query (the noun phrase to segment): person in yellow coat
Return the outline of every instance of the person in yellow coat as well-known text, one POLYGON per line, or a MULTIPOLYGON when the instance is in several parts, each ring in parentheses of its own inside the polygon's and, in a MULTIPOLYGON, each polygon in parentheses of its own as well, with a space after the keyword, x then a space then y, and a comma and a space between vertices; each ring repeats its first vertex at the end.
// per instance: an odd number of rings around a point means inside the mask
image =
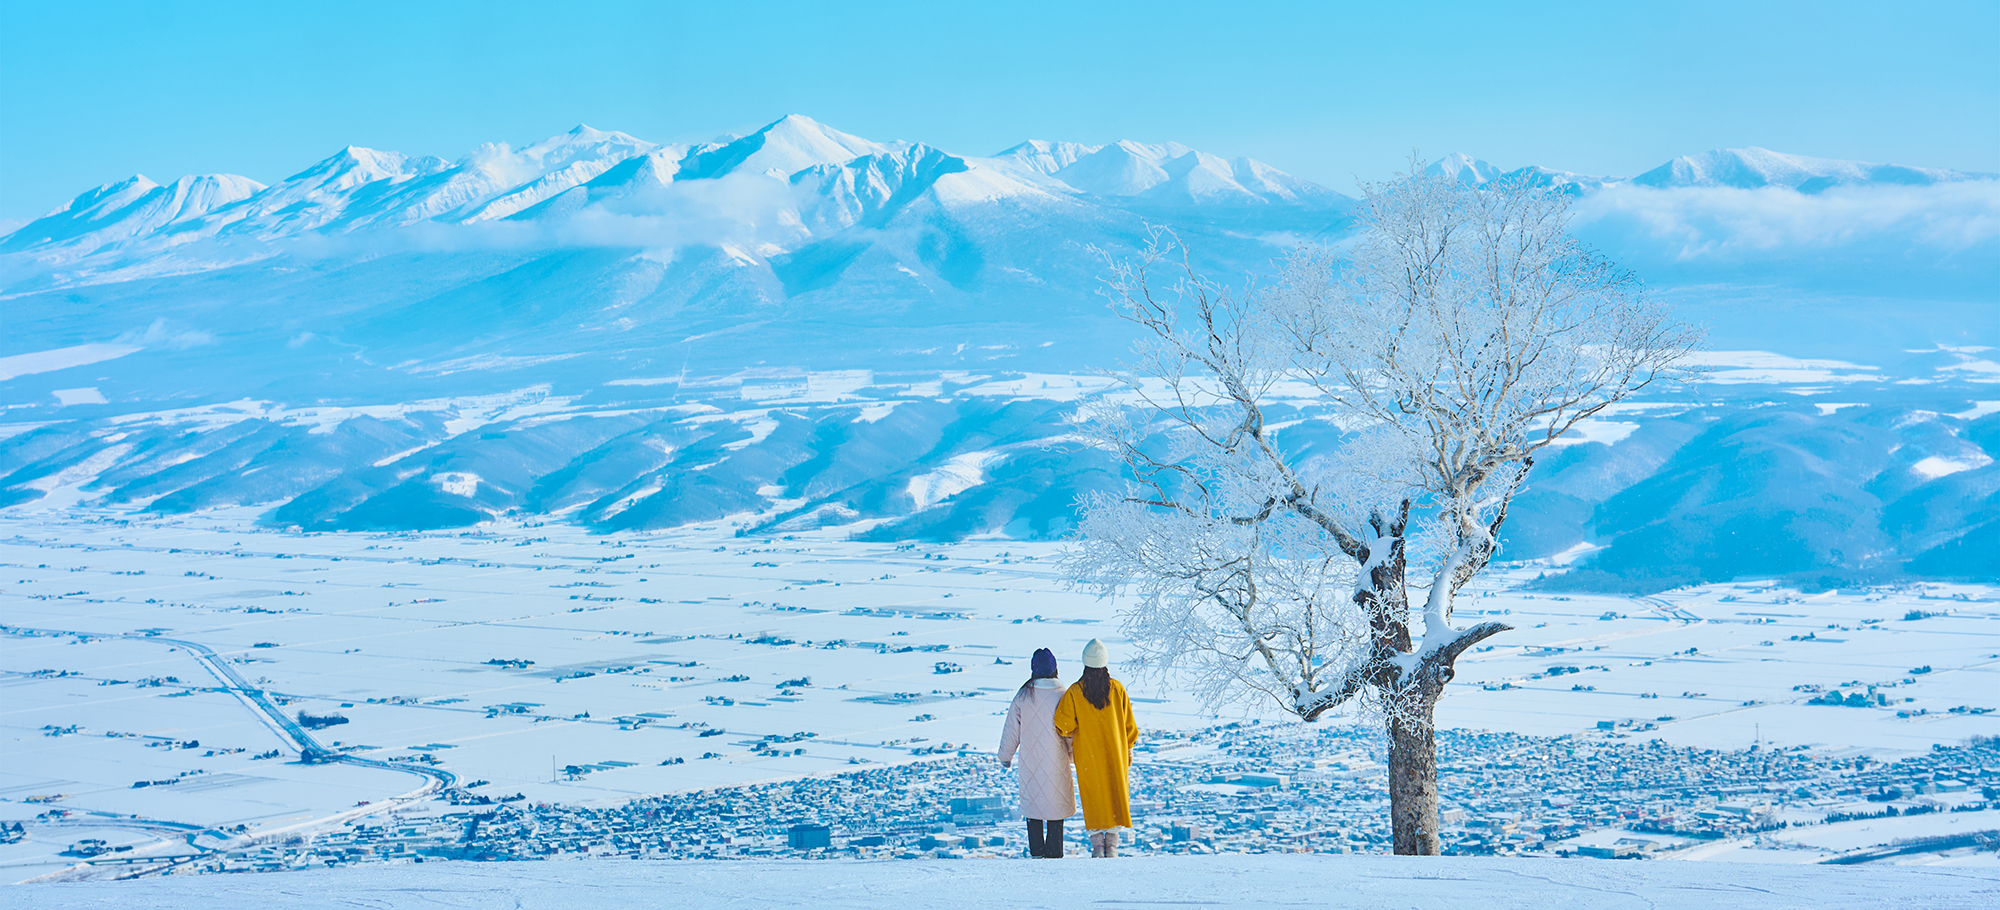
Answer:
POLYGON ((1066 690, 1053 715, 1056 732, 1070 742, 1092 857, 1115 857, 1120 831, 1131 827, 1128 780, 1131 752, 1139 733, 1129 698, 1123 686, 1108 674, 1108 651, 1101 641, 1093 639, 1084 649, 1082 662, 1085 668, 1079 681, 1066 690))

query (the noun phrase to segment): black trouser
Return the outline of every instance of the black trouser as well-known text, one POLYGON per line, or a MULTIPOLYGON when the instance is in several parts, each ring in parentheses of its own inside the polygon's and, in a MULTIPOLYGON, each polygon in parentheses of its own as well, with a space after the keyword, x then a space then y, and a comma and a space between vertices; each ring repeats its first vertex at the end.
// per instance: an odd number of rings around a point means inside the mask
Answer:
POLYGON ((1054 820, 1026 819, 1028 834, 1028 851, 1031 858, 1062 858, 1064 854, 1064 843, 1063 836, 1064 820, 1054 820))

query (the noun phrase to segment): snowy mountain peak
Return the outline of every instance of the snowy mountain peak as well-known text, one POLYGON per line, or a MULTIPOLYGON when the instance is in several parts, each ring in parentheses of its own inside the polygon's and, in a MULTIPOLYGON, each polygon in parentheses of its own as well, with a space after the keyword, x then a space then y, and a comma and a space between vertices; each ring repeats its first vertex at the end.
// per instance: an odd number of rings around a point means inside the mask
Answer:
MULTIPOLYGON (((430 219, 480 221, 511 217, 556 195, 595 179, 621 164, 660 150, 661 146, 620 132, 600 130, 582 125, 514 151, 503 143, 485 145, 416 195, 393 220, 403 223, 430 219)), ((672 156, 677 159, 680 153, 676 148, 672 156)))
POLYGON ((1834 186, 1865 184, 1925 185, 1993 177, 1951 170, 1820 158, 1776 152, 1758 147, 1719 149, 1674 159, 1631 180, 1634 184, 1659 188, 1680 187, 1787 188, 1814 194, 1834 186))
POLYGON ((677 149, 661 149, 622 160, 585 185, 594 192, 627 192, 642 188, 655 188, 664 186, 680 176, 683 158, 677 149))
POLYGON ((1502 177, 1502 170, 1486 161, 1477 159, 1463 153, 1455 152, 1439 159, 1424 169, 1427 175, 1455 180, 1462 184, 1474 186, 1482 185, 1502 177))
MULTIPOLYGON (((142 174, 135 174, 128 178, 102 185, 77 197, 78 199, 93 198, 93 204, 101 204, 95 200, 108 200, 141 194, 158 186, 156 182, 142 174)), ((64 209, 70 208, 66 205, 64 209)))
POLYGON ((602 131, 585 124, 580 123, 568 131, 544 142, 551 142, 561 138, 574 142, 597 142, 619 140, 631 142, 639 142, 635 138, 618 131, 602 131))
POLYGON ((1006 199, 1058 205, 1075 190, 1012 158, 978 158, 953 155, 920 143, 834 165, 820 165, 792 176, 793 186, 807 189, 798 213, 801 221, 816 236, 858 224, 869 228, 882 228, 913 207, 932 214, 945 214, 1006 199))
POLYGON ((580 124, 571 130, 545 139, 523 148, 518 154, 547 166, 556 166, 585 154, 621 159, 660 148, 658 144, 645 141, 619 131, 605 131, 580 124), (551 160, 561 157, 562 163, 551 160))
POLYGON ((1590 176, 1533 165, 1505 171, 1487 161, 1462 153, 1452 153, 1437 160, 1423 169, 1426 175, 1452 180, 1470 186, 1483 186, 1499 180, 1517 181, 1532 186, 1553 188, 1572 195, 1592 191, 1618 181, 1614 178, 1590 176))
POLYGON ((1038 140, 1029 140, 999 153, 993 157, 1000 160, 1011 161, 1043 174, 1052 174, 1076 162, 1079 158, 1099 151, 1103 146, 1069 142, 1038 140))
POLYGON ((158 187, 157 183, 142 175, 136 174, 129 178, 100 186, 80 195, 51 215, 67 212, 80 219, 96 221, 109 217, 137 201, 158 187))
POLYGON ((261 183, 236 175, 189 175, 163 186, 142 175, 135 176, 86 191, 65 205, 0 240, 0 252, 12 252, 61 243, 73 244, 78 250, 90 250, 111 243, 155 232, 165 227, 184 222, 246 198, 264 189, 261 183))
POLYGON ((382 151, 350 145, 311 167, 282 181, 277 187, 301 186, 333 190, 350 188, 378 180, 401 180, 445 170, 451 165, 442 159, 431 156, 411 156, 391 151, 382 151))
POLYGON ((1031 167, 1059 160, 1062 154, 1074 155, 1072 162, 1048 173, 1081 192, 1104 197, 1134 197, 1159 204, 1327 204, 1343 198, 1339 194, 1248 158, 1225 159, 1173 142, 1149 144, 1123 140, 1097 149, 1073 145, 1043 149, 1019 146, 1009 152, 1012 158, 1031 167))
POLYGON ((265 189, 265 185, 249 178, 230 174, 186 175, 163 188, 175 212, 174 220, 183 220, 250 197, 265 189))
POLYGON ((816 165, 837 164, 867 155, 879 154, 906 147, 907 143, 882 144, 838 131, 802 115, 793 114, 780 119, 742 138, 696 151, 683 161, 680 170, 680 179, 710 179, 733 173, 750 173, 785 178, 816 165))

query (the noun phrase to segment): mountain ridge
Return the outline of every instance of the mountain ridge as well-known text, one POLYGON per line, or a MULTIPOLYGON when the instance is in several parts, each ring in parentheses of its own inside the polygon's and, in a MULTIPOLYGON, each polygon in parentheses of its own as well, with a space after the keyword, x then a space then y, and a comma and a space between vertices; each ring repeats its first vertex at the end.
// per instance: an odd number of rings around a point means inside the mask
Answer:
POLYGON ((1979 180, 2000 180, 2000 174, 1823 158, 1778 152, 1755 146, 1717 149, 1678 157, 1633 177, 1583 175, 1532 164, 1506 172, 1491 163, 1457 151, 1429 164, 1424 172, 1476 186, 1500 179, 1521 178, 1537 185, 1571 187, 1584 191, 1624 185, 1661 189, 1697 188, 1788 189, 1807 194, 1820 193, 1837 186, 1880 185, 1921 186, 1979 180))
MULTIPOLYGON (((748 134, 695 145, 663 145, 582 124, 516 150, 501 142, 484 145, 458 161, 350 146, 270 186, 236 175, 189 175, 165 186, 140 176, 95 187, 0 238, 0 283, 18 291, 215 270, 282 253, 273 244, 426 225, 463 226, 494 222, 558 224, 596 210, 685 220, 685 211, 659 201, 702 180, 765 178, 792 186, 795 196, 760 217, 753 256, 788 254, 827 238, 814 233, 863 225, 855 205, 882 190, 893 159, 924 148, 943 156, 931 163, 963 175, 925 188, 943 206, 992 203, 1008 197, 1048 204, 1064 197, 1119 209, 1205 210, 1218 219, 1243 219, 1232 210, 1322 210, 1335 215, 1352 201, 1341 193, 1249 158, 1226 159, 1178 143, 1025 141, 989 157, 955 154, 909 140, 878 143, 792 113, 748 134), (877 172, 858 183, 825 175, 866 159, 877 172)), ((1534 165, 1508 171, 1462 152, 1429 163, 1425 172, 1476 185, 1513 177, 1582 196, 1616 186, 1652 189, 1780 189, 1811 195, 1846 186, 1927 186, 2000 177, 1947 169, 1818 158, 1747 147, 1680 156, 1631 178, 1586 175, 1534 165)), ((728 218, 727 200, 711 203, 704 218, 728 218)), ((618 235, 599 230, 597 242, 616 243, 618 235)), ((658 245, 636 235, 632 246, 658 245)))
MULTIPOLYGON (((851 229, 861 220, 823 215, 860 198, 853 183, 802 176, 868 160, 879 170, 892 158, 932 146, 901 140, 878 143, 793 113, 747 135, 696 145, 662 145, 583 125, 516 150, 502 143, 482 146, 458 161, 349 146, 269 186, 229 175, 182 179, 223 181, 235 192, 159 223, 127 217, 131 196, 155 191, 128 180, 99 187, 0 238, 0 254, 12 260, 0 281, 18 291, 209 271, 282 254, 281 244, 434 224, 455 227, 502 221, 558 225, 591 212, 690 220, 681 202, 699 194, 698 181, 723 181, 740 190, 761 178, 771 182, 749 196, 798 191, 775 212, 749 213, 757 242, 733 244, 773 256, 824 239, 801 227, 810 221, 822 228, 851 229), (846 193, 843 201, 810 192, 846 193)), ((989 204, 1012 196, 1049 203, 1057 197, 1096 198, 1115 207, 1139 204, 1174 207, 1249 205, 1334 210, 1348 197, 1248 158, 1224 159, 1175 144, 1118 143, 1108 147, 1043 142, 1047 163, 1005 153, 990 158, 938 152, 961 177, 926 186, 934 202, 946 207, 989 204), (1043 164, 1073 168, 1068 183, 1043 164), (1136 174, 1117 179, 1121 167, 1136 174)), ((702 217, 728 219, 729 198, 706 202, 702 217)), ((653 240, 634 235, 632 246, 657 246, 653 240)), ((619 240, 598 230, 601 243, 619 240)))

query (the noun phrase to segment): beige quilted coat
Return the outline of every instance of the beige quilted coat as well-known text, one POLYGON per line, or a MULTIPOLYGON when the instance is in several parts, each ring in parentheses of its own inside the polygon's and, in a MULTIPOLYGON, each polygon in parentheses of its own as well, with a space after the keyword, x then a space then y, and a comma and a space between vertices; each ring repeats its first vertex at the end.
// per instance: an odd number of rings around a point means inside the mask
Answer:
POLYGON ((1052 717, 1065 691, 1054 679, 1036 679, 1017 693, 1007 713, 999 750, 999 758, 1004 764, 1019 759, 1020 811, 1024 818, 1045 820, 1066 819, 1075 814, 1075 791, 1070 754, 1066 742, 1056 734, 1052 717))

